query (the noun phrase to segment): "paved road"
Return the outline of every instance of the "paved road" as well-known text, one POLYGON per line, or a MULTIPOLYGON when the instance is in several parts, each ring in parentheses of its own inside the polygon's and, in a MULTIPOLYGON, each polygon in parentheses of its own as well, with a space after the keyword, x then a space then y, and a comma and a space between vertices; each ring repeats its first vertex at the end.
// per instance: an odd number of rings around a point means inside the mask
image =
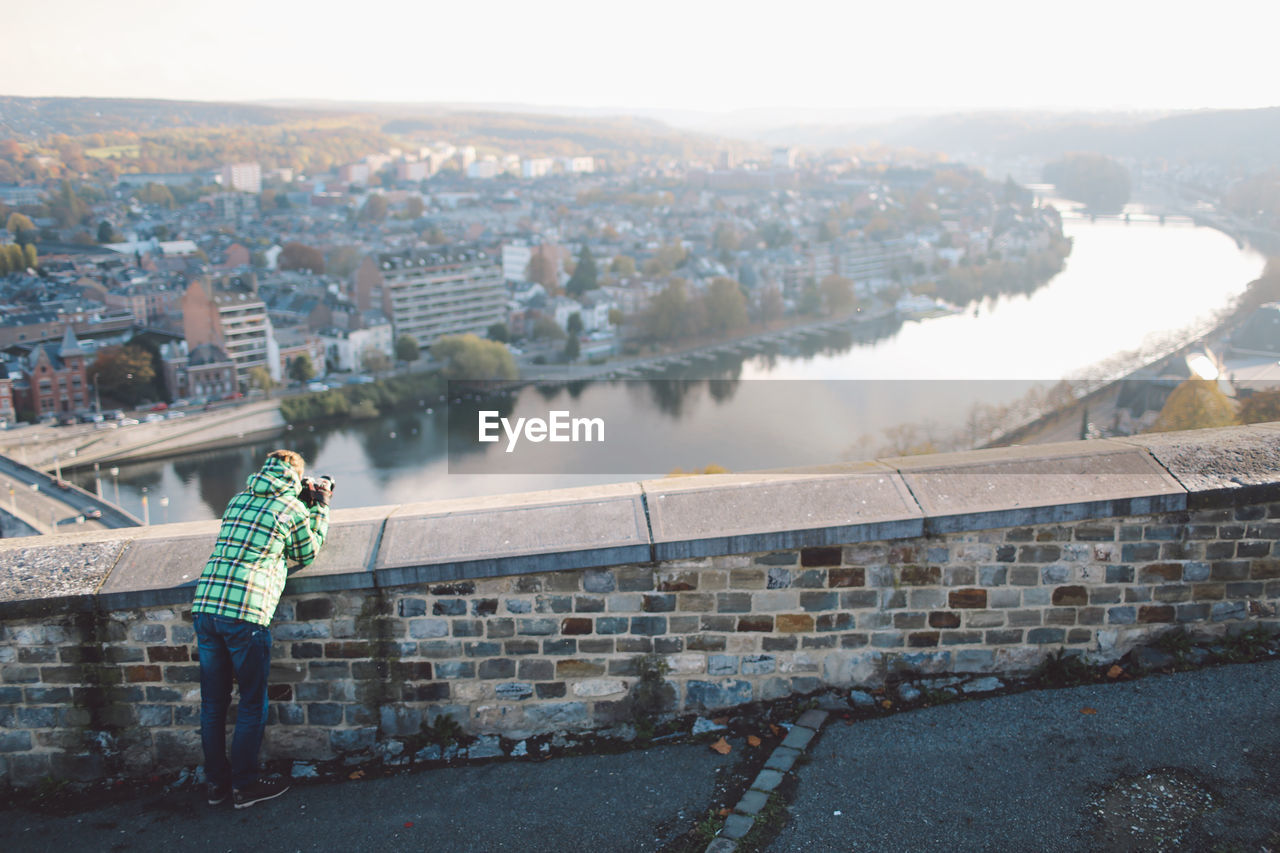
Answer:
MULTIPOLYGON (((1206 790, 1214 802, 1209 811, 1191 820, 1179 846, 1167 849, 1257 851, 1259 842, 1280 826, 1280 662, 1222 667, 1125 683, 1026 693, 942 706, 849 725, 830 721, 810 750, 811 760, 800 767, 791 820, 770 851, 1069 851, 1157 849, 1150 836, 1177 837, 1177 826, 1152 829, 1144 813, 1173 810, 1175 788, 1206 790), (1159 770, 1169 801, 1142 809, 1104 835, 1089 802, 1117 781, 1159 770)), ((1110 791, 1112 806, 1134 788, 1124 785, 1110 791)))
POLYGON ((232 851, 424 850, 475 853, 487 851, 653 851, 689 829, 706 812, 718 775, 733 763, 701 745, 676 745, 623 754, 568 757, 537 763, 503 763, 436 770, 381 779, 305 786, 289 791, 279 799, 237 812, 228 805, 210 807, 192 791, 146 795, 125 803, 65 818, 0 811, 0 848, 10 853, 29 850, 232 851))
MULTIPOLYGON (((797 784, 789 822, 770 851, 1092 851, 1171 849, 1253 851, 1280 826, 1280 662, 1225 667, 1118 684, 1026 693, 946 705, 847 725, 833 717, 797 766, 797 784)), ((700 745, 677 745, 627 753, 444 769, 379 779, 301 786, 277 800, 243 811, 208 807, 194 791, 147 795, 62 818, 25 811, 0 811, 0 850, 297 850, 564 851, 654 851, 689 828, 712 807, 716 780, 731 767, 735 756, 722 757, 700 745)))

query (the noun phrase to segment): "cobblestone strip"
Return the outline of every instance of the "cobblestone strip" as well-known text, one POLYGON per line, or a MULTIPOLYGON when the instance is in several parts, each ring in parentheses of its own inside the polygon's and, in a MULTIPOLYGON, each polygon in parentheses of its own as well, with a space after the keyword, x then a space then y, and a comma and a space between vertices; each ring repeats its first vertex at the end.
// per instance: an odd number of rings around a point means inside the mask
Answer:
POLYGON ((812 708, 802 714, 782 742, 777 745, 762 769, 727 819, 719 836, 706 848, 706 853, 734 853, 739 843, 754 827, 756 818, 766 804, 770 795, 779 785, 828 718, 828 712, 812 708))

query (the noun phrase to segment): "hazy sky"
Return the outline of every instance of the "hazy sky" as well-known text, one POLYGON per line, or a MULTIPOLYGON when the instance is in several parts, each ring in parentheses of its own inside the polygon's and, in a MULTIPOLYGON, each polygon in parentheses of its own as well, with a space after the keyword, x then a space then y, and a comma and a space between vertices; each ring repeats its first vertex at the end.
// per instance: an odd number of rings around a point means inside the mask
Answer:
POLYGON ((1270 106, 1280 104, 1275 79, 1271 4, 1264 0, 1199 2, 1130 0, 980 0, 937 2, 837 0, 712 0, 432 2, 297 0, 41 0, 6 4, 4 49, 0 53, 0 94, 235 100, 296 97, 390 101, 515 102, 550 105, 723 110, 757 107, 960 109, 1021 107, 1130 109, 1270 106))

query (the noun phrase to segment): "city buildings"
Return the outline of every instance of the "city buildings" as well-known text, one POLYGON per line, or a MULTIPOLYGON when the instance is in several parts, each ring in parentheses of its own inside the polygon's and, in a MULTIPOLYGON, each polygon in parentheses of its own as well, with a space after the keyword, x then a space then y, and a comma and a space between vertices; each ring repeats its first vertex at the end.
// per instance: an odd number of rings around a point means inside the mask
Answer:
POLYGON ((410 335, 423 347, 428 347, 440 335, 471 333, 483 336, 490 325, 505 320, 507 292, 504 286, 502 265, 494 254, 478 248, 435 247, 372 255, 365 260, 357 276, 357 304, 362 308, 370 307, 375 293, 385 315, 391 319, 395 336, 410 335))

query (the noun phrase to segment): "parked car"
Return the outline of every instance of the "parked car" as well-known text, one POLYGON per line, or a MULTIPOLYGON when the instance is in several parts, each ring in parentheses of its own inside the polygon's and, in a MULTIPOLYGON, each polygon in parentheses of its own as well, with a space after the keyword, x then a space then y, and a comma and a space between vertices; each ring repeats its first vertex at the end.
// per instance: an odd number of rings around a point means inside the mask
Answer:
POLYGON ((178 399, 173 401, 171 405, 173 407, 185 407, 191 405, 191 401, 183 398, 178 399))
POLYGON ((323 392, 329 390, 329 386, 327 384, 320 382, 309 382, 306 387, 307 391, 312 392, 323 392))
POLYGON ((123 410, 117 409, 107 410, 105 416, 107 419, 119 421, 125 417, 123 410))
POLYGON ((148 412, 143 419, 145 423, 153 423, 165 420, 164 415, 158 412, 148 412))
POLYGON ((119 420, 119 426, 124 426, 137 425, 141 422, 135 418, 127 417, 119 420))
POLYGON ((95 424, 95 430, 109 430, 118 429, 119 425, 116 421, 104 421, 95 424))
POLYGON ((178 418, 186 417, 186 412, 182 411, 168 411, 165 417, 170 420, 178 418))
POLYGON ((168 404, 164 402, 159 402, 150 407, 150 411, 155 412, 160 412, 164 411, 168 408, 168 404))
POLYGON ((83 514, 86 519, 99 519, 102 517, 102 513, 101 509, 94 507, 84 511, 83 514))

